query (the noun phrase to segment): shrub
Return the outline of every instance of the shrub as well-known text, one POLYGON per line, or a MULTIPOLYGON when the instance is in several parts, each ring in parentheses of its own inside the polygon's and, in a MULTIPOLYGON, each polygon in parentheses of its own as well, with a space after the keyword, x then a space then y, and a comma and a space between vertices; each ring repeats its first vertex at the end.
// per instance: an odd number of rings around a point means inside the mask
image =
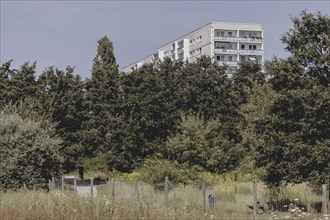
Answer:
POLYGON ((59 176, 61 172, 62 157, 59 152, 61 140, 53 136, 50 128, 42 127, 40 122, 34 121, 27 118, 22 118, 21 116, 14 112, 10 114, 7 112, 0 110, 0 189, 16 189, 22 187, 24 182, 28 188, 33 188, 33 185, 42 186, 46 186, 47 182, 53 176, 59 176))
POLYGON ((108 171, 108 167, 107 163, 108 155, 105 153, 100 153, 95 156, 96 157, 85 159, 83 162, 85 169, 91 171, 99 171, 106 172, 108 171))
POLYGON ((182 183, 184 184, 188 184, 197 179, 198 179, 198 175, 196 171, 192 168, 186 168, 180 165, 176 162, 169 161, 167 160, 147 159, 142 167, 138 168, 138 172, 142 175, 140 176, 143 181, 152 185, 157 189, 163 189, 164 187, 165 177, 168 176, 170 183, 170 187, 174 184, 182 183))

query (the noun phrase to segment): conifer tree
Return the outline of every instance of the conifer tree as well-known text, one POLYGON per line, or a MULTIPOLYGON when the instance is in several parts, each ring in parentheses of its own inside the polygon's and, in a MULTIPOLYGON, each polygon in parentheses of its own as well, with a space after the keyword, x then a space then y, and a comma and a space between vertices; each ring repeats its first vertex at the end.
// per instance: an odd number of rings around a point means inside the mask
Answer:
POLYGON ((106 139, 111 133, 111 128, 114 118, 120 114, 119 106, 120 96, 119 77, 118 66, 115 57, 112 43, 108 37, 104 35, 98 42, 97 54, 96 55, 93 62, 92 73, 91 79, 87 81, 86 88, 87 94, 86 98, 87 102, 88 119, 84 125, 84 143, 86 152, 86 156, 94 156, 99 151, 104 151, 109 150, 109 144, 106 139))

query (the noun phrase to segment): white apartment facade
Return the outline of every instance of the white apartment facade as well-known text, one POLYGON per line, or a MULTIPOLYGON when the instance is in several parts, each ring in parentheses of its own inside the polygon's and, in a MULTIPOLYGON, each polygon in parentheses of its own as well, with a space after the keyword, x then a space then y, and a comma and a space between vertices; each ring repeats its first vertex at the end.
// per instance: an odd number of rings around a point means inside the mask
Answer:
POLYGON ((189 62, 193 62, 203 55, 210 56, 213 62, 216 62, 220 65, 228 65, 227 73, 231 73, 238 66, 240 61, 257 61, 263 64, 264 60, 264 47, 263 30, 261 24, 234 23, 216 22, 212 22, 187 34, 160 47, 155 52, 155 53, 146 57, 123 68, 122 71, 127 73, 147 63, 153 63, 156 68, 159 62, 168 57, 173 60, 180 60, 189 62))

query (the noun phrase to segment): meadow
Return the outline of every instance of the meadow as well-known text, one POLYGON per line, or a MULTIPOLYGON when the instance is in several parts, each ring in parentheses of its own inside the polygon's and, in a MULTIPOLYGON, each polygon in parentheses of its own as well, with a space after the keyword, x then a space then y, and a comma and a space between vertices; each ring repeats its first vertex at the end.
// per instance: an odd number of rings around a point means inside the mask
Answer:
MULTIPOLYGON (((0 219, 110 219, 253 219, 253 212, 247 205, 252 205, 253 201, 251 193, 252 187, 250 182, 242 183, 224 182, 208 185, 206 195, 212 194, 216 195, 216 208, 214 213, 210 208, 206 197, 206 210, 203 212, 203 200, 201 187, 199 183, 188 185, 178 185, 169 190, 168 199, 168 205, 165 204, 164 190, 156 190, 150 185, 140 182, 138 186, 138 198, 136 195, 136 190, 132 182, 121 182, 117 181, 115 189, 115 198, 112 197, 110 183, 99 185, 97 186, 97 196, 91 197, 83 197, 75 195, 74 191, 70 190, 73 187, 66 187, 66 191, 62 194, 59 190, 51 193, 41 190, 25 190, 0 192, 0 219)), ((321 201, 321 196, 312 191, 306 184, 301 184, 297 185, 290 185, 281 188, 279 199, 287 199, 293 202, 297 199, 304 204, 311 204, 315 202, 321 201)), ((270 211, 256 216, 257 219, 328 219, 329 217, 318 213, 308 212, 300 207, 293 211, 288 206, 286 211, 270 211)), ((262 183, 258 183, 258 198, 269 198, 268 190, 262 183)))

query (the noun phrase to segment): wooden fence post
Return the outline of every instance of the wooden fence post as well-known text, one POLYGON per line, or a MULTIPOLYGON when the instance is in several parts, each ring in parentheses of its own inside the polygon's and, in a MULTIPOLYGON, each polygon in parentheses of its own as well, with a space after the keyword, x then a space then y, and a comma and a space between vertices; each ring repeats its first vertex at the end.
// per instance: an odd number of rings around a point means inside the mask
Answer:
POLYGON ((93 198, 93 178, 91 178, 91 195, 93 198))
POLYGON ((253 180, 252 184, 252 188, 253 204, 253 219, 256 219, 257 207, 257 187, 256 180, 253 180))
POLYGON ((136 178, 135 177, 134 184, 134 189, 135 195, 134 193, 135 197, 135 202, 138 202, 139 200, 138 184, 138 179, 136 178))
POLYGON ((61 191, 63 195, 64 193, 64 176, 62 176, 61 179, 61 191))
POLYGON ((327 213, 327 184, 323 184, 322 187, 322 212, 325 216, 327 213))
POLYGON ((169 183, 168 176, 166 176, 165 179, 165 205, 167 208, 169 204, 168 203, 168 193, 169 183))
POLYGON ((112 178, 111 183, 111 191, 112 201, 116 200, 115 199, 115 180, 116 179, 112 178))
POLYGON ((53 192, 55 188, 55 180, 53 176, 52 175, 51 182, 51 186, 53 192))
POLYGON ((76 195, 77 193, 77 180, 75 176, 74 177, 74 191, 76 195))
POLYGON ((52 192, 52 184, 51 180, 48 180, 49 193, 50 192, 52 192))
POLYGON ((204 179, 202 182, 202 192, 203 206, 203 213, 206 213, 206 184, 204 179))

